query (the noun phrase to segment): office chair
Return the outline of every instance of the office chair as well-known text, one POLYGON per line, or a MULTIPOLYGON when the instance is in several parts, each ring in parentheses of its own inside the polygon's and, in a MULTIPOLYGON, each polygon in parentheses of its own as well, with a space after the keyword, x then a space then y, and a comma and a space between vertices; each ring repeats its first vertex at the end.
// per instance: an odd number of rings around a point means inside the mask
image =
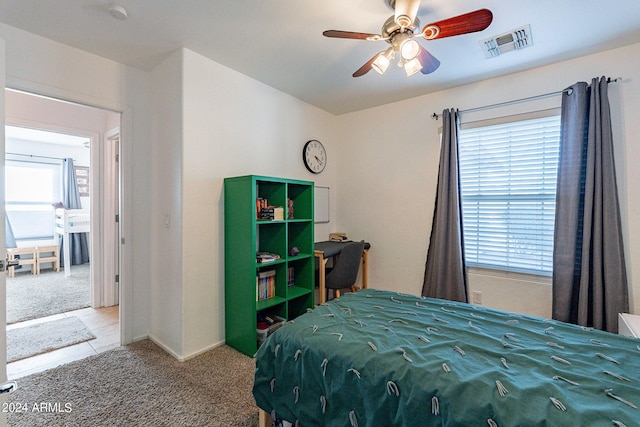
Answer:
POLYGON ((334 289, 334 298, 340 298, 340 289, 351 288, 355 285, 365 244, 364 241, 347 243, 342 249, 337 260, 332 268, 327 269, 325 284, 326 289, 334 289))

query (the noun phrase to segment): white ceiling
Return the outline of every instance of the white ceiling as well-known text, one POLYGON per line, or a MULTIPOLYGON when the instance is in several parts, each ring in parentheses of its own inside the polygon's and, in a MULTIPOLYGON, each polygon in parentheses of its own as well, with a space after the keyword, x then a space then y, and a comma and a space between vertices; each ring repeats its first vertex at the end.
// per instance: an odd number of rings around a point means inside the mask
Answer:
MULTIPOLYGON (((444 39, 420 42, 443 63, 433 74, 408 76, 401 69, 391 66, 384 76, 372 71, 360 78, 351 77, 352 73, 377 53, 388 47, 385 42, 324 38, 322 32, 329 29, 379 33, 383 22, 393 13, 384 0, 116 0, 128 13, 128 20, 122 21, 112 18, 107 9, 109 0, 0 0, 0 22, 145 70, 151 70, 176 48, 184 47, 334 114, 349 112, 425 94, 451 87, 624 45, 640 42, 640 0, 617 0, 610 3, 599 0, 423 0, 418 16, 423 25, 482 8, 489 8, 494 14, 493 23, 482 32, 444 39), (488 59, 481 52, 479 41, 527 24, 531 25, 534 43, 532 47, 488 59)), ((602 65, 602 75, 607 73, 606 63, 602 65)))

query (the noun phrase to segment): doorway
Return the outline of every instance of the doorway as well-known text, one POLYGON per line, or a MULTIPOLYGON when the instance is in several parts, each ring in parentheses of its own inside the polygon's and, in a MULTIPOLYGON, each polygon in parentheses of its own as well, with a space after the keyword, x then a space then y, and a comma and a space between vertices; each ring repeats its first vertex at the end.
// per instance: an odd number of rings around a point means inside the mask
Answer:
MULTIPOLYGON (((119 223, 119 143, 120 113, 49 98, 18 91, 6 90, 5 165, 6 188, 11 188, 6 201, 8 225, 14 227, 15 247, 20 248, 25 265, 11 277, 7 277, 7 332, 20 328, 43 329, 50 323, 68 319, 79 319, 94 337, 56 349, 31 357, 25 357, 7 364, 7 372, 11 379, 112 348, 120 344, 119 309, 119 223), (34 289, 44 290, 48 298, 53 298, 53 283, 64 284, 74 292, 82 294, 79 306, 67 305, 68 294, 46 304, 58 312, 15 322, 10 322, 9 315, 13 311, 10 288, 15 277, 24 283, 36 280, 41 281, 34 289), (71 180, 75 185, 78 198, 75 204, 62 194, 71 180), (73 243, 59 245, 68 238, 74 240, 83 235, 86 240, 86 257, 76 249, 84 245, 73 243), (70 260, 65 260, 66 247, 71 248, 70 260), (86 229, 78 228, 83 221, 87 222, 86 229), (34 196, 33 191, 45 193, 34 196)), ((31 300, 36 301, 38 293, 31 292, 31 300)), ((7 339, 7 351, 11 352, 11 340, 7 339)), ((7 238, 7 248, 12 247, 7 238)))

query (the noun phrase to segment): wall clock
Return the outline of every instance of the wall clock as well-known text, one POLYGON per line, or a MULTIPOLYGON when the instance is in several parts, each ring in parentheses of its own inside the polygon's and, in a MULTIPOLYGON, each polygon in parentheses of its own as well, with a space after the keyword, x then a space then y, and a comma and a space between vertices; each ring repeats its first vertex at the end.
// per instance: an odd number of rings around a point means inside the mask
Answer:
POLYGON ((304 146, 302 156, 303 154, 303 161, 306 168, 311 172, 315 174, 321 173, 325 168, 327 160, 326 150, 321 142, 317 140, 309 140, 304 146))

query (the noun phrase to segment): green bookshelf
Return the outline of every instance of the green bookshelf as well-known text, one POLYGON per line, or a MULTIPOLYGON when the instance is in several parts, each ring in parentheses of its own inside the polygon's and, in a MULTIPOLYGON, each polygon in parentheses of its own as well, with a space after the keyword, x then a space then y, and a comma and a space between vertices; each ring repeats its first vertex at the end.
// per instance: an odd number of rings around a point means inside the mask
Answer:
POLYGON ((290 320, 304 313, 314 306, 314 197, 314 182, 252 175, 224 179, 225 281, 225 322, 226 344, 251 357, 258 349, 257 322, 258 316, 271 315, 290 320), (256 200, 267 199, 270 206, 284 207, 284 218, 272 220, 259 219, 256 200), (256 278, 260 273, 275 270, 275 282, 269 298, 258 299, 259 292, 256 278), (266 252, 281 256, 275 261, 260 263, 256 260, 256 252, 266 252), (288 199, 293 200, 293 218, 288 217, 288 199), (296 246, 300 252, 289 256, 289 250, 296 246), (289 268, 293 269, 293 283, 289 283, 289 268))

